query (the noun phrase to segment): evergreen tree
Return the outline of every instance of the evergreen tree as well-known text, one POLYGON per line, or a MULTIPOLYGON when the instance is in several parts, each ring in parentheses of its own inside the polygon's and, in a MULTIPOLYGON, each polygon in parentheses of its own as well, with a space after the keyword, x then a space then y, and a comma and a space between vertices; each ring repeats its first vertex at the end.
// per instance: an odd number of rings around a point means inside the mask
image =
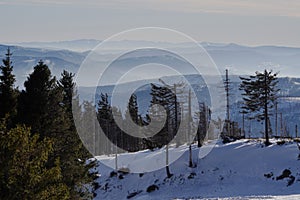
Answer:
POLYGON ((71 114, 73 117, 72 110, 72 102, 73 98, 77 98, 76 92, 75 89, 75 84, 73 80, 75 74, 69 72, 65 70, 63 70, 63 72, 61 74, 61 78, 58 83, 59 85, 63 90, 63 102, 64 106, 70 115, 70 116, 72 119, 71 114))
POLYGON ((97 141, 95 137, 96 137, 96 126, 95 128, 96 122, 94 118, 95 108, 92 102, 84 101, 82 107, 83 105, 83 111, 81 123, 83 123, 81 125, 82 133, 83 133, 81 137, 83 137, 84 145, 89 147, 89 150, 93 152, 93 154, 98 154, 96 147, 97 147, 96 143, 97 141))
MULTIPOLYGON (((164 126, 161 130, 160 133, 157 134, 153 137, 151 139, 154 143, 155 147, 161 147, 164 145, 168 144, 175 136, 177 132, 177 130, 179 126, 179 122, 177 123, 175 110, 179 111, 180 113, 180 109, 176 109, 176 104, 177 102, 175 94, 168 87, 155 85, 156 84, 151 84, 151 97, 152 95, 151 105, 158 104, 164 107, 165 110, 167 115, 166 121, 164 126)), ((153 114, 157 119, 155 120, 159 121, 162 119, 160 119, 162 114, 158 111, 152 110, 153 114)), ((177 117, 181 115, 177 113, 177 117)))
MULTIPOLYGON (((137 101, 137 97, 134 93, 130 98, 128 104, 128 108, 125 113, 125 119, 128 118, 128 119, 131 118, 131 119, 136 125, 141 126, 143 125, 143 122, 141 117, 139 114, 138 106, 137 101)), ((129 137, 124 137, 123 140, 123 146, 127 146, 126 149, 128 149, 131 151, 138 151, 143 148, 142 143, 143 145, 142 138, 140 137, 131 138, 129 137)), ((128 127, 130 125, 126 124, 124 124, 129 128, 127 129, 131 130, 135 127, 128 127)))
POLYGON ((17 91, 14 87, 15 79, 15 75, 12 74, 13 68, 11 60, 12 53, 11 55, 10 50, 9 47, 7 50, 6 57, 3 61, 3 65, 0 66, 1 71, 0 80, 0 118, 4 118, 7 114, 9 118, 7 121, 8 125, 12 124, 11 119, 16 115, 17 97, 17 91))
POLYGON ((22 199, 26 200, 35 199, 68 199, 70 198, 67 186, 63 183, 59 159, 55 160, 54 165, 48 166, 50 157, 53 151, 53 143, 50 138, 39 139, 39 134, 31 134, 30 129, 23 126, 18 126, 15 128, 10 130, 6 130, 5 126, 1 125, 0 132, 0 161, 1 165, 0 172, 0 191, 1 189, 0 199, 22 199))
POLYGON ((108 101, 108 94, 105 94, 101 93, 99 102, 98 103, 98 119, 101 119, 109 121, 112 120, 111 109, 111 107, 108 101))
POLYGON ((269 129, 270 125, 269 121, 270 109, 272 109, 277 96, 278 89, 276 89, 277 82, 277 73, 273 73, 270 71, 265 70, 263 73, 257 72, 255 76, 251 76, 248 78, 239 77, 243 81, 240 85, 240 90, 244 91, 243 95, 244 105, 242 108, 244 113, 255 113, 254 117, 259 121, 264 121, 265 127, 265 131, 266 145, 270 145, 269 138, 269 129))
POLYGON ((137 125, 139 122, 139 117, 138 110, 137 97, 134 93, 133 96, 132 94, 129 100, 128 107, 128 111, 133 122, 135 122, 137 125))
MULTIPOLYGON (((161 130, 161 131, 151 138, 149 139, 155 142, 153 143, 159 147, 163 147, 161 146, 166 145, 166 170, 167 176, 169 179, 172 175, 169 168, 169 163, 168 159, 169 155, 168 150, 169 143, 175 136, 178 130, 177 122, 175 119, 177 115, 179 114, 175 113, 177 104, 176 96, 169 87, 154 85, 156 84, 151 84, 151 94, 152 98, 151 103, 152 105, 157 104, 158 104, 164 107, 167 115, 166 121, 164 126, 161 130)), ((154 116, 158 117, 157 118, 156 120, 160 120, 161 114, 159 111, 154 111, 154 116)))
MULTIPOLYGON (((112 109, 110 104, 108 101, 108 94, 105 94, 101 93, 99 102, 98 103, 97 118, 102 130, 105 135, 110 141, 116 145, 117 144, 116 140, 118 139, 114 136, 116 136, 116 132, 113 131, 116 130, 115 125, 113 119, 112 113, 112 109)), ((103 145, 105 143, 102 141, 106 141, 103 135, 97 135, 96 141, 103 145)), ((109 143, 104 145, 106 146, 105 147, 103 146, 100 148, 105 149, 104 152, 107 153, 111 153, 111 144, 109 143)))
MULTIPOLYGON (((37 132, 41 134, 41 138, 47 136, 54 137, 53 132, 55 128, 56 123, 60 123, 57 118, 59 118, 63 109, 60 104, 63 98, 62 93, 58 91, 59 89, 56 83, 55 77, 52 77, 51 72, 46 64, 41 61, 34 67, 34 70, 27 79, 24 84, 25 88, 20 95, 18 107, 18 119, 20 123, 23 123, 31 127, 33 132, 37 132)), ((62 119, 61 122, 65 122, 62 119)), ((56 128, 62 128, 60 126, 56 128)))
MULTIPOLYGON (((66 115, 70 123, 68 129, 64 132, 63 141, 65 142, 65 146, 64 151, 61 157, 63 169, 63 175, 64 181, 71 190, 70 192, 73 200, 82 196, 90 196, 88 190, 84 190, 84 185, 93 182, 92 176, 90 176, 89 169, 93 167, 96 163, 90 162, 88 166, 84 162, 92 156, 90 154, 83 145, 78 134, 77 135, 76 127, 74 121, 72 109, 72 102, 80 109, 78 97, 75 90, 75 84, 73 81, 74 74, 68 72, 64 70, 58 83, 63 92, 63 99, 62 104, 65 109, 66 115), (78 188, 83 188, 79 193, 78 188)), ((77 112, 73 114, 78 114, 77 112)))
POLYGON ((74 85, 72 81, 73 74, 65 72, 62 80, 58 83, 55 77, 52 77, 51 72, 47 66, 41 61, 34 67, 34 71, 30 74, 27 80, 24 84, 25 88, 20 95, 18 107, 18 116, 19 122, 31 127, 33 131, 40 134, 40 139, 49 138, 53 141, 53 152, 50 157, 48 165, 54 166, 57 159, 60 159, 60 164, 63 182, 67 185, 68 191, 71 199, 78 199, 82 196, 89 195, 88 191, 81 186, 89 182, 89 172, 88 174, 89 166, 85 166, 85 162, 88 154, 84 154, 84 149, 76 133, 71 111, 72 91, 74 85))

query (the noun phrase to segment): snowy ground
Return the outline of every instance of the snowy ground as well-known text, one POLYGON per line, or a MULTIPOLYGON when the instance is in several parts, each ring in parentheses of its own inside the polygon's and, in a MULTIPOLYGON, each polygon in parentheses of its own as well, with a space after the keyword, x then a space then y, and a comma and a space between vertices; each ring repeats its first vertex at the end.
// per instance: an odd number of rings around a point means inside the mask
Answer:
MULTIPOLYGON (((153 172, 142 173, 136 174, 132 173, 126 174, 119 173, 116 175, 110 173, 114 170, 100 163, 114 162, 114 157, 101 156, 97 158, 100 162, 98 169, 99 174, 97 194, 96 199, 137 199, 141 200, 152 199, 225 199, 231 200, 238 199, 300 199, 300 160, 298 160, 299 151, 295 142, 287 142, 282 145, 278 145, 274 139, 272 146, 265 147, 261 141, 251 140, 240 140, 235 142, 227 144, 217 143, 216 147, 204 158, 198 160, 198 148, 193 145, 193 159, 197 166, 194 168, 188 168, 188 147, 170 148, 170 156, 176 154, 180 151, 187 151, 177 161, 170 165, 170 170, 173 175, 171 178, 166 178, 166 173, 164 168, 153 172), (280 180, 276 180, 282 175, 284 170, 292 172, 288 176, 280 180), (148 193, 147 188, 154 184, 155 191, 148 193)), ((123 154, 118 156, 118 166, 129 168, 137 165, 141 168, 145 165, 145 169, 154 164, 159 160, 165 158, 163 153, 144 151, 131 154, 123 154), (122 162, 129 159, 133 159, 131 166, 124 166, 122 162)))

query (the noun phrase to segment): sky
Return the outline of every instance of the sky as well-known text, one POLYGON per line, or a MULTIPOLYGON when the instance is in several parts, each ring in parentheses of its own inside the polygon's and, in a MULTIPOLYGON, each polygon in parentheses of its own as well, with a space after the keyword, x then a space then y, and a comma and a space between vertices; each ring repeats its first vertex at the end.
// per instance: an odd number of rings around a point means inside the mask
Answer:
POLYGON ((200 42, 236 43, 244 45, 256 46, 259 45, 272 45, 300 47, 300 0, 150 0, 67 0, 0 0, 0 43, 19 42, 46 41, 56 41, 82 39, 96 39, 103 40, 122 31, 135 28, 150 26, 168 28, 177 30, 186 34, 200 42))

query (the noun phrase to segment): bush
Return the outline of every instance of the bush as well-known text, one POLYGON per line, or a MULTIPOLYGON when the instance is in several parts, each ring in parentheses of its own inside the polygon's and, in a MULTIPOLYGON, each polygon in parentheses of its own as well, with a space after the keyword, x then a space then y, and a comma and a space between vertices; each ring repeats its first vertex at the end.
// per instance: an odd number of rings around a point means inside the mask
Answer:
POLYGON ((159 187, 156 185, 152 185, 147 188, 147 192, 150 193, 156 190, 159 190, 159 187))

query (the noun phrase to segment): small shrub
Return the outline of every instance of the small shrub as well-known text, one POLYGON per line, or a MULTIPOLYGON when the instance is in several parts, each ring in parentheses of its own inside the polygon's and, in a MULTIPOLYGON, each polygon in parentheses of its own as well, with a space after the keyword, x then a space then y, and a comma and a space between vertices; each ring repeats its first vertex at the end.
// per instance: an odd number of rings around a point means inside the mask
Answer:
POLYGON ((110 178, 115 177, 117 176, 117 172, 113 171, 110 173, 110 178))
POLYGON ((156 185, 152 185, 147 188, 147 192, 150 193, 156 190, 159 190, 159 187, 156 185))
POLYGON ((193 179, 196 175, 196 173, 192 172, 188 177, 188 179, 193 179))
POLYGON ((128 194, 127 199, 133 198, 134 197, 142 192, 142 190, 138 191, 136 191, 128 194))
POLYGON ((281 180, 285 178, 287 178, 291 175, 291 171, 287 169, 285 169, 280 176, 276 177, 276 180, 281 180))
POLYGON ((264 177, 269 178, 273 177, 273 173, 272 172, 270 173, 264 174, 264 177))

